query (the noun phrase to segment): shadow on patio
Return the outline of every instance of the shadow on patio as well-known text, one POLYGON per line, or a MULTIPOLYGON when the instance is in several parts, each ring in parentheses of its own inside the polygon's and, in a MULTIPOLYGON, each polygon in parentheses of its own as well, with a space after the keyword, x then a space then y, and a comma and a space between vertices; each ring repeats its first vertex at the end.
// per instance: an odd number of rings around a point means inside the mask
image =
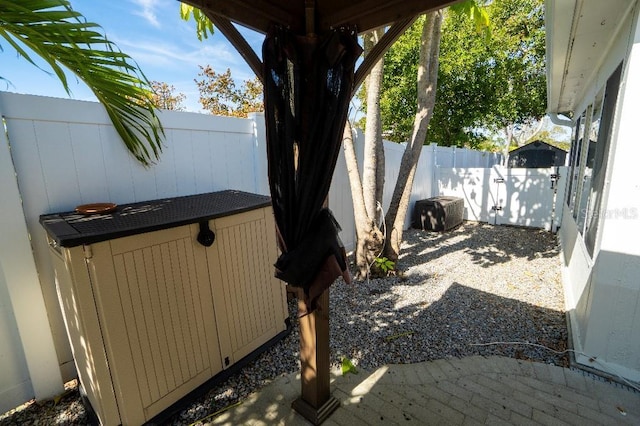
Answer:
MULTIPOLYGON (((510 344, 475 346, 473 342, 488 342, 507 334, 513 341, 528 341, 562 350, 565 344, 564 316, 562 312, 499 296, 454 283, 439 300, 427 305, 411 305, 389 310, 400 300, 391 291, 383 295, 375 291, 369 296, 376 300, 349 304, 353 310, 345 321, 351 328, 348 333, 332 327, 332 348, 345 348, 344 336, 366 335, 371 344, 364 347, 353 347, 349 353, 363 365, 371 363, 370 359, 380 359, 381 354, 406 353, 410 345, 424 348, 424 359, 433 359, 430 351, 450 353, 445 359, 404 364, 387 364, 342 376, 337 368, 332 371, 332 395, 341 402, 341 407, 328 418, 325 425, 421 424, 453 425, 474 424, 640 424, 640 392, 581 371, 551 364, 549 354, 537 347, 510 344), (537 330, 552 326, 544 321, 549 318, 557 319, 558 336, 555 342, 539 340, 544 333, 528 335, 521 330, 537 330), (437 323, 441 313, 456 310, 459 322, 452 322, 428 329, 417 329, 414 324, 423 324, 426 317, 437 323), (507 319, 515 313, 517 318, 524 318, 528 324, 513 323, 507 319), (485 324, 481 328, 470 324, 485 324)), ((228 425, 306 425, 310 424, 291 409, 291 402, 300 395, 300 373, 291 373, 277 379, 242 402, 204 420, 203 424, 228 425)), ((568 365, 567 354, 556 356, 555 364, 568 365)), ((340 283, 334 293, 339 293, 346 284, 340 283)), ((400 356, 394 362, 408 362, 400 356)))
MULTIPOLYGON (((640 393, 602 380, 579 371, 538 363, 494 356, 486 357, 475 356, 461 359, 441 360, 416 364, 383 366, 370 374, 342 377, 336 375, 332 376, 332 393, 342 404, 323 424, 328 426, 343 425, 405 424, 444 425, 479 424, 636 424, 640 421, 640 393)), ((240 404, 206 420, 206 424, 225 425, 308 425, 308 422, 290 408, 290 403, 299 393, 299 376, 293 373, 275 381, 259 392, 253 394, 240 404)))

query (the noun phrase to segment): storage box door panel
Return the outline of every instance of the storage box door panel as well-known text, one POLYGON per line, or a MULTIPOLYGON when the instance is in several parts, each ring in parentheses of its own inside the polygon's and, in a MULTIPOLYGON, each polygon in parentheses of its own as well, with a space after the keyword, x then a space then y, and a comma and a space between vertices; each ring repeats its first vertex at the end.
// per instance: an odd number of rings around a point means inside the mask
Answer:
POLYGON ((54 266, 56 287, 75 361, 78 374, 86 395, 91 404, 94 408, 99 419, 104 424, 117 424, 121 423, 113 387, 111 386, 110 375, 99 321, 94 299, 94 294, 89 280, 82 246, 61 250, 51 249, 52 261, 54 266))
POLYGON ((271 215, 271 208, 265 208, 215 220, 216 241, 208 253, 209 268, 212 275, 212 287, 215 310, 218 321, 223 358, 230 357, 232 364, 269 340, 285 328, 283 312, 284 286, 273 277, 273 263, 276 258, 274 240, 269 234, 275 230, 267 224, 271 222, 266 215, 271 215), (227 319, 224 325, 221 316, 227 319), (226 329, 228 334, 223 337, 226 329))
POLYGON ((221 358, 209 356, 211 351, 219 353, 212 307, 205 260, 198 261, 195 257, 202 256, 195 247, 189 225, 115 240, 94 245, 90 266, 103 321, 103 328, 119 404, 125 424, 138 424, 151 418, 219 371, 221 358))

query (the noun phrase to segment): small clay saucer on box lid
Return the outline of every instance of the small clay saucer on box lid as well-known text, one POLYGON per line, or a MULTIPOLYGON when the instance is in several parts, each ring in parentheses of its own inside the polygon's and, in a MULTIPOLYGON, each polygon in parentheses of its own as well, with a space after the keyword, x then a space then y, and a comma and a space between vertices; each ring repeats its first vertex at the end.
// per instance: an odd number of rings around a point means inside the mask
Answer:
POLYGON ((94 203, 90 204, 79 205, 75 209, 75 211, 81 214, 87 215, 100 214, 106 214, 114 212, 117 208, 117 204, 113 203, 94 203))

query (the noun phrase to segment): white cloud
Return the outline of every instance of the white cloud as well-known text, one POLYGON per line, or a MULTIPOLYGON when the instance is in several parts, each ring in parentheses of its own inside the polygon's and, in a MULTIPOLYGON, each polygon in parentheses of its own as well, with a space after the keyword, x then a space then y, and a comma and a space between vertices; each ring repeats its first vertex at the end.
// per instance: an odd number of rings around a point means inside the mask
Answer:
POLYGON ((156 9, 159 4, 158 0, 131 0, 135 5, 141 9, 133 11, 134 14, 142 17, 149 23, 158 29, 160 26, 157 16, 156 9))
POLYGON ((223 71, 227 68, 233 69, 246 67, 241 57, 227 45, 222 43, 212 43, 208 45, 198 44, 194 47, 190 46, 179 45, 161 40, 134 41, 123 39, 116 39, 115 41, 119 47, 145 68, 147 66, 180 69, 187 67, 205 66, 209 64, 217 70, 223 71))

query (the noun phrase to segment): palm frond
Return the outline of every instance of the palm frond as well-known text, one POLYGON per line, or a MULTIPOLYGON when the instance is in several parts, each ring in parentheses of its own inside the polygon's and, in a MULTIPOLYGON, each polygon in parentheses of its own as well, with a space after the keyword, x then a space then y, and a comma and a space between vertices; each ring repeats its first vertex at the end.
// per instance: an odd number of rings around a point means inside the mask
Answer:
POLYGON ((164 130, 158 118, 152 101, 150 84, 133 59, 121 51, 103 35, 100 25, 86 21, 80 13, 73 10, 68 0, 0 0, 0 36, 20 55, 34 65, 38 66, 29 52, 36 54, 51 68, 69 94, 70 90, 64 68, 68 69, 85 82, 105 108, 114 126, 127 148, 139 162, 147 166, 157 159, 162 149, 164 130))

